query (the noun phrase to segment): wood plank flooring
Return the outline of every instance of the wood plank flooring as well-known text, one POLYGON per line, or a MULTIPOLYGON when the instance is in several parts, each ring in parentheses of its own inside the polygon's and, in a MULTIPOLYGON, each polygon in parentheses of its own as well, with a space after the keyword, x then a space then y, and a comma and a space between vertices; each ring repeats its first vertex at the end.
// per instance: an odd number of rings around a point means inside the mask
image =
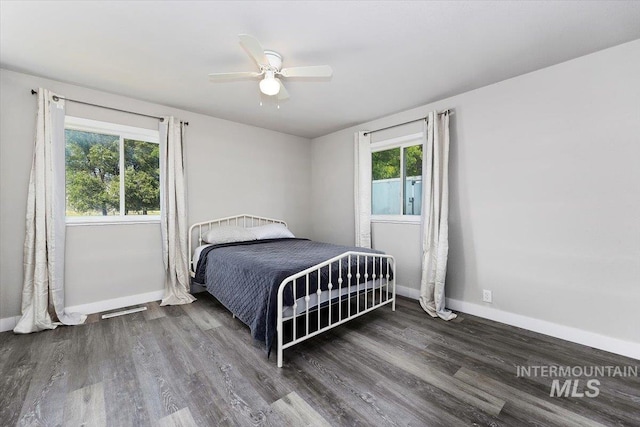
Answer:
MULTIPOLYGON (((598 397, 550 397, 552 377, 517 377, 515 366, 639 366, 640 361, 634 360, 464 314, 450 323, 428 317, 415 301, 399 298, 396 313, 387 306, 285 351, 285 368, 277 369, 274 354, 269 360, 262 348, 253 343, 248 329, 209 294, 199 293, 195 304, 162 308, 156 303, 147 304, 147 311, 104 320, 92 314, 85 325, 26 335, 0 334, 0 425, 93 426, 394 426, 640 426, 640 379, 636 377, 599 377, 598 397)), ((577 393, 586 391, 584 378, 577 393)))

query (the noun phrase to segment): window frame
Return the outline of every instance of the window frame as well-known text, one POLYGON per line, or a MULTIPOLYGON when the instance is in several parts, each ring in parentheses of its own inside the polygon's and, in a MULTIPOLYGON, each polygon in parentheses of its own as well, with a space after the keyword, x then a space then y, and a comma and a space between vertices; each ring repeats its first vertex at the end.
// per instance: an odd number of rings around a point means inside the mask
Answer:
MULTIPOLYGON (((404 211, 405 196, 404 179, 406 179, 406 174, 404 158, 404 150, 408 147, 419 145, 423 145, 424 132, 421 132, 383 140, 376 142, 372 142, 370 145, 371 156, 375 152, 383 151, 398 148, 400 148, 400 155, 401 187, 402 191, 401 200, 401 212, 404 211)), ((414 224, 420 224, 421 220, 421 215, 408 215, 404 214, 394 215, 378 215, 371 213, 371 223, 391 223, 414 224)), ((371 185, 373 185, 373 177, 371 177, 371 185)), ((423 166, 423 177, 425 172, 423 166)), ((372 204, 373 202, 373 193, 372 195, 372 204)))
MULTIPOLYGON (((65 129, 96 133, 115 136, 119 136, 119 163, 121 172, 119 178, 120 198, 119 215, 107 216, 65 216, 65 222, 67 226, 84 225, 140 224, 143 223, 160 223, 160 215, 125 215, 125 199, 124 195, 125 187, 123 168, 125 162, 124 155, 124 140, 134 140, 157 144, 160 145, 160 136, 158 130, 146 129, 109 122, 100 121, 72 116, 65 116, 65 129)), ((65 196, 65 212, 66 210, 66 194, 65 196)), ((65 177, 66 175, 66 160, 65 162, 65 177)), ((159 190, 162 192, 162 185, 159 190)), ((161 193, 160 198, 162 201, 162 195, 161 193)))

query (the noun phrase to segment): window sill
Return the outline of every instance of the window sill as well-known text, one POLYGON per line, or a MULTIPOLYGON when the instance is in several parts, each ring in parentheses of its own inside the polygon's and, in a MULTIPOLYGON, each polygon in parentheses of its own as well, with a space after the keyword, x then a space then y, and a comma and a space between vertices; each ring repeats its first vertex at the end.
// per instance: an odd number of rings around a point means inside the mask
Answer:
POLYGON ((417 215, 413 216, 390 215, 388 216, 371 216, 371 223, 385 223, 402 224, 406 224, 421 225, 421 216, 417 215))
POLYGON ((121 219, 117 217, 113 218, 105 219, 101 217, 93 218, 81 218, 71 220, 67 219, 65 224, 72 227, 79 226, 93 226, 116 225, 124 225, 147 224, 160 224, 160 217, 152 216, 154 217, 138 218, 134 219, 126 218, 121 219))

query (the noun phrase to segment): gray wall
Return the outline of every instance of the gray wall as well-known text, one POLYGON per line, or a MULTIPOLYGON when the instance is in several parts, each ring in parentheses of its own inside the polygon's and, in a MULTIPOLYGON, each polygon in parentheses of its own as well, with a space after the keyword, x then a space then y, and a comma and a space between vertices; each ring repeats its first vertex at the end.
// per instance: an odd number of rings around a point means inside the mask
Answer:
MULTIPOLYGON (((186 162, 188 186, 189 223, 224 216, 246 213, 285 219, 295 235, 306 236, 310 235, 310 141, 306 139, 75 86, 5 70, 0 70, 0 234, 0 319, 19 315, 22 280, 22 250, 24 235, 27 190, 32 158, 37 98, 28 92, 32 88, 45 87, 67 97, 154 115, 172 115, 190 122, 186 132, 186 162)), ((159 224, 67 226, 66 305, 70 306, 156 291, 164 288, 159 224)), ((157 129, 158 120, 69 103, 66 114, 128 125, 157 129)))
MULTIPOLYGON (((353 178, 353 133, 358 130, 370 130, 422 117, 430 110, 453 108, 450 168, 450 246, 447 283, 447 297, 481 305, 482 288, 493 290, 493 308, 640 343, 640 190, 640 41, 635 41, 492 85, 312 140, 312 222, 314 239, 350 245, 354 241, 353 178)), ((399 267, 399 285, 418 289, 420 274, 420 227, 413 224, 373 224, 373 244, 396 255, 399 267)), ((415 133, 419 125, 393 129, 393 133, 415 133)), ((377 132, 376 139, 391 137, 377 132)))

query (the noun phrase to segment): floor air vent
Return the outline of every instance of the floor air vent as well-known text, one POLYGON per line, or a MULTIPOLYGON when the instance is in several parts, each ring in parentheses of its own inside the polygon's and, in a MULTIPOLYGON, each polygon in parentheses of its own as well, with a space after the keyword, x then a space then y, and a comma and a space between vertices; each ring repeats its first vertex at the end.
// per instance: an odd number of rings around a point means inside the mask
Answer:
POLYGON ((130 314, 147 310, 147 306, 140 306, 142 307, 138 307, 110 313, 104 314, 101 317, 102 319, 106 319, 119 316, 130 314))

